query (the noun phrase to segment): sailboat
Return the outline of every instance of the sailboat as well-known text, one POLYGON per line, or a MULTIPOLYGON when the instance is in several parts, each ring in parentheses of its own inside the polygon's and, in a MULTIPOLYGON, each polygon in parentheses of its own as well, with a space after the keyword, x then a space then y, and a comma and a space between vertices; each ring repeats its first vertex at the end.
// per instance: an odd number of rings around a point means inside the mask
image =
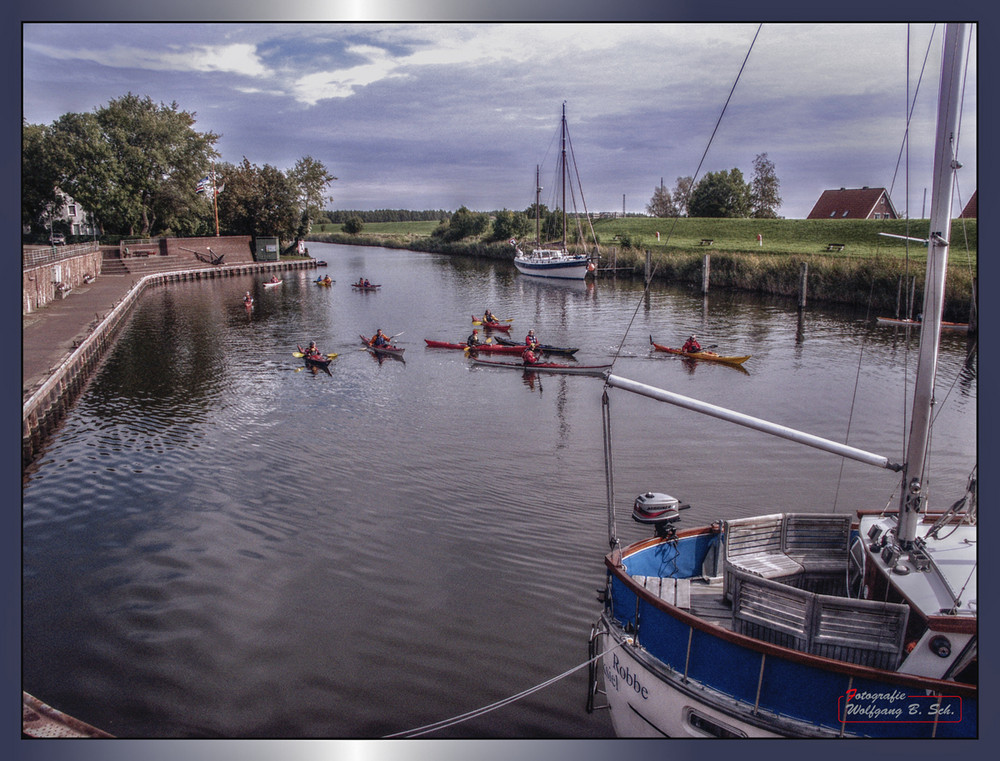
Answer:
POLYGON ((568 251, 566 242, 567 236, 566 186, 567 180, 567 140, 566 107, 563 102, 561 128, 561 149, 560 166, 562 181, 562 242, 560 248, 543 248, 541 242, 540 209, 540 200, 541 188, 539 180, 539 170, 536 165, 536 240, 537 246, 528 253, 521 251, 515 239, 510 242, 515 248, 514 264, 520 273, 536 277, 583 280, 588 274, 596 269, 588 254, 572 254, 568 251))
POLYGON ((615 536, 610 444, 606 444, 610 552, 603 557, 606 573, 602 612, 591 633, 590 709, 603 694, 616 735, 632 737, 975 738, 978 731, 977 468, 972 469, 965 493, 943 509, 930 509, 925 470, 929 442, 951 220, 950 208, 956 168, 955 150, 967 25, 950 24, 946 27, 939 96, 926 288, 910 429, 903 462, 610 374, 604 392, 605 440, 610 442, 609 389, 618 389, 706 414, 900 474, 898 503, 854 514, 775 511, 684 530, 677 524, 688 505, 667 494, 649 491, 634 499, 631 518, 653 527, 654 536, 623 547, 615 536))

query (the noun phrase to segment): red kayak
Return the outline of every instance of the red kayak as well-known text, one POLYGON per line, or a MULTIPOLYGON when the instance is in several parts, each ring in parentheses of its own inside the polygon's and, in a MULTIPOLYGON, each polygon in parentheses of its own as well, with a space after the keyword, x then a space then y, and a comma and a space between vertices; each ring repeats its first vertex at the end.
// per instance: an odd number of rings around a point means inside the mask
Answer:
POLYGON ((371 339, 360 334, 361 341, 372 351, 378 354, 381 354, 397 356, 402 356, 404 349, 400 347, 391 345, 378 347, 371 344, 371 339))
POLYGON ((380 288, 382 284, 373 284, 367 285, 356 283, 351 283, 352 287, 364 291, 374 291, 380 288))
POLYGON ((474 315, 473 314, 472 319, 473 323, 481 324, 485 329, 496 330, 507 332, 511 331, 511 325, 484 321, 474 315))
MULTIPOLYGON (((479 353, 488 353, 511 354, 519 355, 523 353, 525 347, 521 346, 513 346, 497 344, 481 344, 474 347, 470 350, 479 353)), ((454 343, 425 339, 426 344, 432 348, 440 348, 460 350, 464 350, 468 348, 467 343, 454 343)))

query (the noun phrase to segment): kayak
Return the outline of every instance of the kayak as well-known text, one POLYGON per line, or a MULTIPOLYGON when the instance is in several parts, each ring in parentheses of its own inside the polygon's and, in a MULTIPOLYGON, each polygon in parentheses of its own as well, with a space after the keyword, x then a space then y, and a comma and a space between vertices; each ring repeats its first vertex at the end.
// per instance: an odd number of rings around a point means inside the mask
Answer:
MULTIPOLYGON (((876 320, 878 324, 893 325, 909 327, 915 326, 919 327, 922 321, 911 319, 905 319, 877 317, 876 320)), ((964 331, 968 331, 969 326, 968 323, 958 323, 941 321, 941 329, 964 331)))
POLYGON ((360 337, 365 346, 375 353, 394 356, 402 356, 404 349, 393 345, 380 347, 372 346, 369 339, 362 335, 360 337))
POLYGON ((351 283, 352 287, 365 291, 372 291, 376 290, 381 287, 381 284, 376 284, 366 285, 355 283, 351 283))
MULTIPOLYGON (((579 350, 578 348, 562 347, 551 346, 539 343, 538 347, 543 353, 564 355, 571 356, 579 350)), ((517 343, 508 338, 498 337, 494 340, 504 345, 511 346, 518 346, 523 350, 527 345, 517 343)))
POLYGON ((283 280, 280 280, 276 282, 267 282, 263 283, 263 288, 275 287, 282 284, 283 280))
POLYGON ((702 350, 695 352, 685 352, 680 349, 672 348, 660 345, 652 341, 652 337, 650 337, 650 342, 653 346, 655 350, 701 360, 715 361, 733 365, 741 365, 753 355, 737 356, 724 356, 708 350, 702 350))
POLYGON ((473 358, 473 362, 478 365, 514 369, 529 372, 539 371, 556 373, 590 375, 605 375, 612 369, 612 365, 575 365, 559 363, 540 362, 529 364, 493 361, 473 358))
MULTIPOLYGON (((517 345, 503 345, 498 343, 496 344, 480 344, 468 350, 479 353, 522 354, 525 347, 517 345)), ((440 348, 460 350, 465 350, 469 348, 466 343, 454 343, 425 339, 426 344, 432 348, 440 348)))
POLYGON ((480 324, 487 329, 508 332, 511 330, 511 325, 497 322, 491 322, 483 321, 473 315, 472 318, 473 323, 480 324))
POLYGON ((303 359, 307 367, 313 367, 321 369, 332 375, 329 370, 329 366, 332 360, 331 358, 320 358, 305 356, 303 359))
POLYGON ((314 281, 317 285, 328 287, 332 286, 333 280, 318 279, 314 281))

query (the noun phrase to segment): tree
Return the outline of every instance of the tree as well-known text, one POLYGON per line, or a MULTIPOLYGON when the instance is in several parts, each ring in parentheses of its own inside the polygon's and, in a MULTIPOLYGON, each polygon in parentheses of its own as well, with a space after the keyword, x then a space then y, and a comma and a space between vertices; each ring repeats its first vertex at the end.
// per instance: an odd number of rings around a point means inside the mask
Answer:
POLYGON ((31 192, 23 204, 23 214, 31 215, 30 208, 37 205, 42 182, 50 187, 48 194, 54 198, 57 192, 68 194, 93 213, 107 232, 148 236, 169 227, 190 227, 199 215, 195 186, 205 167, 216 154, 214 147, 218 135, 194 131, 194 115, 180 110, 175 102, 167 106, 130 93, 89 114, 66 113, 47 128, 26 128, 24 145, 29 163, 38 170, 31 192))
POLYGON ((162 228, 158 221, 166 207, 176 210, 176 192, 181 187, 189 207, 196 201, 195 190, 198 179, 211 159, 217 155, 213 146, 219 136, 212 133, 198 133, 193 129, 194 115, 180 110, 176 103, 156 105, 148 96, 144 98, 130 94, 111 101, 95 115, 114 162, 115 176, 123 206, 123 222, 129 233, 147 236, 162 228), (174 188, 166 192, 167 182, 173 182, 174 188))
POLYGON ((751 216, 755 218, 777 218, 777 210, 781 204, 782 200, 779 194, 780 184, 775 171, 775 166, 768 158, 767 153, 763 153, 756 156, 754 160, 754 171, 750 186, 751 210, 751 216))
POLYGON ((665 188, 661 181, 660 186, 655 189, 652 197, 646 208, 647 213, 656 217, 674 217, 678 216, 677 207, 670 191, 665 188))
POLYGON ((305 156, 297 161, 295 165, 288 173, 288 177, 297 189, 301 208, 299 228, 296 232, 296 240, 306 237, 310 231, 314 220, 318 219, 323 215, 322 206, 324 201, 333 199, 324 195, 327 186, 338 178, 331 175, 323 164, 310 156, 305 156))
POLYGON ((694 183, 693 177, 688 176, 678 177, 672 195, 673 201, 677 208, 677 215, 683 217, 689 215, 688 207, 690 195, 692 191, 694 183))
POLYGON ((496 213, 492 225, 492 230, 489 237, 489 241, 498 241, 522 238, 530 234, 531 224, 524 213, 504 209, 496 213))
POLYGON ((708 173, 693 187, 688 207, 689 215, 693 217, 734 218, 748 217, 750 209, 750 187, 744 182, 742 173, 738 168, 727 171, 723 170, 713 173, 708 173))
POLYGON ((435 232, 448 241, 455 241, 475 235, 481 235, 489 227, 489 218, 486 214, 473 212, 462 205, 451 217, 447 226, 440 227, 435 232))
POLYGON ((356 235, 361 233, 364 227, 364 223, 361 217, 357 215, 355 215, 348 218, 342 225, 342 229, 346 234, 356 235))
POLYGON ((290 240, 294 238, 299 227, 300 215, 298 190, 294 183, 281 171, 270 165, 260 167, 251 164, 245 156, 240 165, 221 165, 219 171, 225 179, 225 190, 218 195, 218 203, 220 226, 229 234, 257 236, 276 236, 290 240))

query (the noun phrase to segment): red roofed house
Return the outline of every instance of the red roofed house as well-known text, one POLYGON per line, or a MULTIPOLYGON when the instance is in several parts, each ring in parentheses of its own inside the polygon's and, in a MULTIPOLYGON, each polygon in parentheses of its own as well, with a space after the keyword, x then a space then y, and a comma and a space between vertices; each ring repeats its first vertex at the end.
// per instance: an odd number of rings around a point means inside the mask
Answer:
POLYGON ((840 188, 839 190, 825 190, 806 219, 897 219, 898 215, 893 206, 885 188, 870 188, 866 186, 859 189, 840 188))
POLYGON ((978 190, 975 190, 965 207, 961 215, 961 218, 978 218, 978 200, 977 198, 978 190))

